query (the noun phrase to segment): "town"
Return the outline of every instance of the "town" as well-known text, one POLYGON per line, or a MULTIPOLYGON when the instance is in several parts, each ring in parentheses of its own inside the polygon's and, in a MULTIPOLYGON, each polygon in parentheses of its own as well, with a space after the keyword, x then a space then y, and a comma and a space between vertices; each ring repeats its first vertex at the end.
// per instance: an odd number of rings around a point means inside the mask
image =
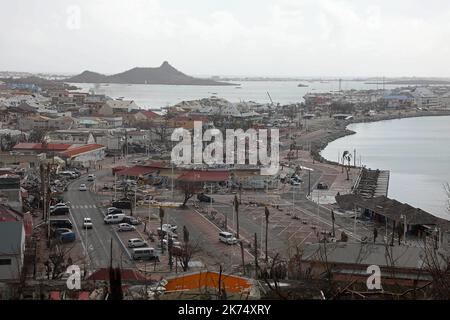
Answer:
MULTIPOLYGON (((259 103, 250 101, 230 102, 218 96, 177 103, 159 111, 124 98, 112 98, 91 90, 86 92, 64 82, 36 77, 4 77, 0 83, 0 299, 101 300, 119 296, 125 299, 268 299, 355 299, 368 297, 381 299, 448 298, 448 270, 450 251, 450 222, 421 209, 388 197, 390 168, 367 168, 359 156, 359 150, 342 150, 334 162, 323 158, 320 153, 329 142, 353 133, 345 127, 351 123, 424 116, 450 115, 450 87, 443 85, 410 85, 394 89, 313 91, 298 97, 298 103, 285 105, 273 102, 259 103), (262 161, 250 161, 257 155, 248 151, 250 142, 245 137, 232 146, 233 151, 247 150, 240 163, 228 162, 223 148, 214 149, 215 163, 175 162, 171 154, 177 142, 170 138, 177 128, 193 133, 197 123, 205 130, 279 130, 279 165, 268 175, 261 174, 262 161), (375 265, 380 269, 382 288, 367 289, 368 268, 375 265), (80 287, 71 290, 67 285, 74 276, 68 268, 75 265, 79 269, 80 287)), ((266 153, 276 154, 268 142, 266 153)))

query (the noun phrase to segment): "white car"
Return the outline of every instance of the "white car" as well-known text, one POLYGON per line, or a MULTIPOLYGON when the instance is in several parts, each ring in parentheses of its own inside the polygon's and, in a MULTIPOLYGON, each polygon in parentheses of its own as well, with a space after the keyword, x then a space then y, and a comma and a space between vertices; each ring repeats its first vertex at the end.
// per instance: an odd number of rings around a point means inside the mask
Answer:
POLYGON ((83 229, 91 229, 93 226, 91 218, 86 217, 85 219, 84 217, 83 225, 83 229))
POLYGON ((132 231, 136 230, 136 227, 127 223, 120 223, 118 227, 117 231, 132 231))
POLYGON ((128 247, 131 248, 146 247, 149 245, 144 240, 137 238, 133 238, 128 240, 128 247))
POLYGON ((176 231, 177 227, 176 225, 168 224, 163 224, 162 226, 162 230, 165 231, 167 231, 168 230, 173 232, 176 231))
POLYGON ((95 175, 93 174, 89 174, 87 178, 87 181, 94 181, 95 179, 95 175))
MULTIPOLYGON (((172 239, 172 246, 175 247, 181 247, 181 242, 177 241, 174 241, 173 237, 172 239)), ((163 239, 163 245, 166 247, 168 247, 168 241, 167 239, 163 239)))
POLYGON ((59 203, 49 207, 50 211, 52 211, 56 208, 61 207, 67 207, 67 204, 62 202, 60 203, 59 203))
POLYGON ((87 191, 87 189, 86 184, 80 184, 79 189, 79 191, 87 191))

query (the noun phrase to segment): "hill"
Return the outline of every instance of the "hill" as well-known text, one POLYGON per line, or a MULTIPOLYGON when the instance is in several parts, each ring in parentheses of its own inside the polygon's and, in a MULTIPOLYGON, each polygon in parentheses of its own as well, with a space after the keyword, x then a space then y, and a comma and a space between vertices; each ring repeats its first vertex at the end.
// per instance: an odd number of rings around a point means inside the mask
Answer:
POLYGON ((215 86, 234 85, 236 84, 215 81, 210 79, 202 79, 189 76, 176 69, 166 61, 161 66, 153 68, 147 67, 138 67, 116 74, 107 76, 96 72, 86 71, 76 76, 64 80, 65 82, 74 83, 108 83, 131 84, 151 84, 174 85, 208 85, 215 86))

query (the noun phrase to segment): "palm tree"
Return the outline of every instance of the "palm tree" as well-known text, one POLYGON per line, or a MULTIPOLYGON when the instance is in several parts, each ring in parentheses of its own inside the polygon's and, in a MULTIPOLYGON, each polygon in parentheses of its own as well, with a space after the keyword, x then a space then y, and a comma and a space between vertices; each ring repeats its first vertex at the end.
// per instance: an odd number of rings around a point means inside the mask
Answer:
POLYGON ((269 217, 270 213, 267 207, 265 207, 265 217, 266 221, 265 236, 265 258, 267 264, 268 262, 268 231, 269 217))
POLYGON ((349 173, 350 167, 352 156, 352 154, 348 151, 344 151, 342 156, 343 164, 344 165, 345 165, 345 161, 347 161, 347 169, 346 167, 347 173, 347 180, 349 180, 349 173))

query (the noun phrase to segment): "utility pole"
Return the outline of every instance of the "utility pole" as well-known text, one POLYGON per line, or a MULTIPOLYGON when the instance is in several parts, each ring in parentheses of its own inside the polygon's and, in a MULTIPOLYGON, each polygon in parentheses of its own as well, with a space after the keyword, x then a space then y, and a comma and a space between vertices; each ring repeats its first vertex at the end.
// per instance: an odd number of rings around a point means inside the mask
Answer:
POLYGON ((265 207, 265 214, 266 222, 265 243, 265 257, 266 265, 268 262, 268 231, 269 217, 270 213, 267 207, 265 207))
POLYGON ((45 193, 45 168, 43 164, 40 164, 40 170, 41 188, 42 206, 43 210, 43 214, 42 219, 44 220, 46 219, 45 202, 46 204, 45 193))
POLYGON ((116 201, 117 197, 117 175, 118 174, 114 173, 114 201, 116 201))
POLYGON ((239 239, 239 203, 236 195, 235 194, 234 201, 234 206, 236 214, 236 238, 239 239))
POLYGON ((311 192, 311 170, 308 170, 308 197, 310 196, 311 192))
MULTIPOLYGON (((164 214, 164 209, 161 207, 159 207, 160 225, 161 237, 160 235, 161 243, 161 253, 164 253, 164 247, 163 242, 164 238, 163 227, 162 229, 164 214)), ((168 237, 169 239, 169 236, 168 237)))
POLYGON ((259 270, 258 263, 258 259, 257 242, 257 233, 254 233, 254 250, 255 268, 255 279, 259 278, 258 277, 258 268, 259 270))
POLYGON ((318 199, 317 206, 317 216, 319 219, 320 215, 320 189, 317 189, 317 201, 318 199))

